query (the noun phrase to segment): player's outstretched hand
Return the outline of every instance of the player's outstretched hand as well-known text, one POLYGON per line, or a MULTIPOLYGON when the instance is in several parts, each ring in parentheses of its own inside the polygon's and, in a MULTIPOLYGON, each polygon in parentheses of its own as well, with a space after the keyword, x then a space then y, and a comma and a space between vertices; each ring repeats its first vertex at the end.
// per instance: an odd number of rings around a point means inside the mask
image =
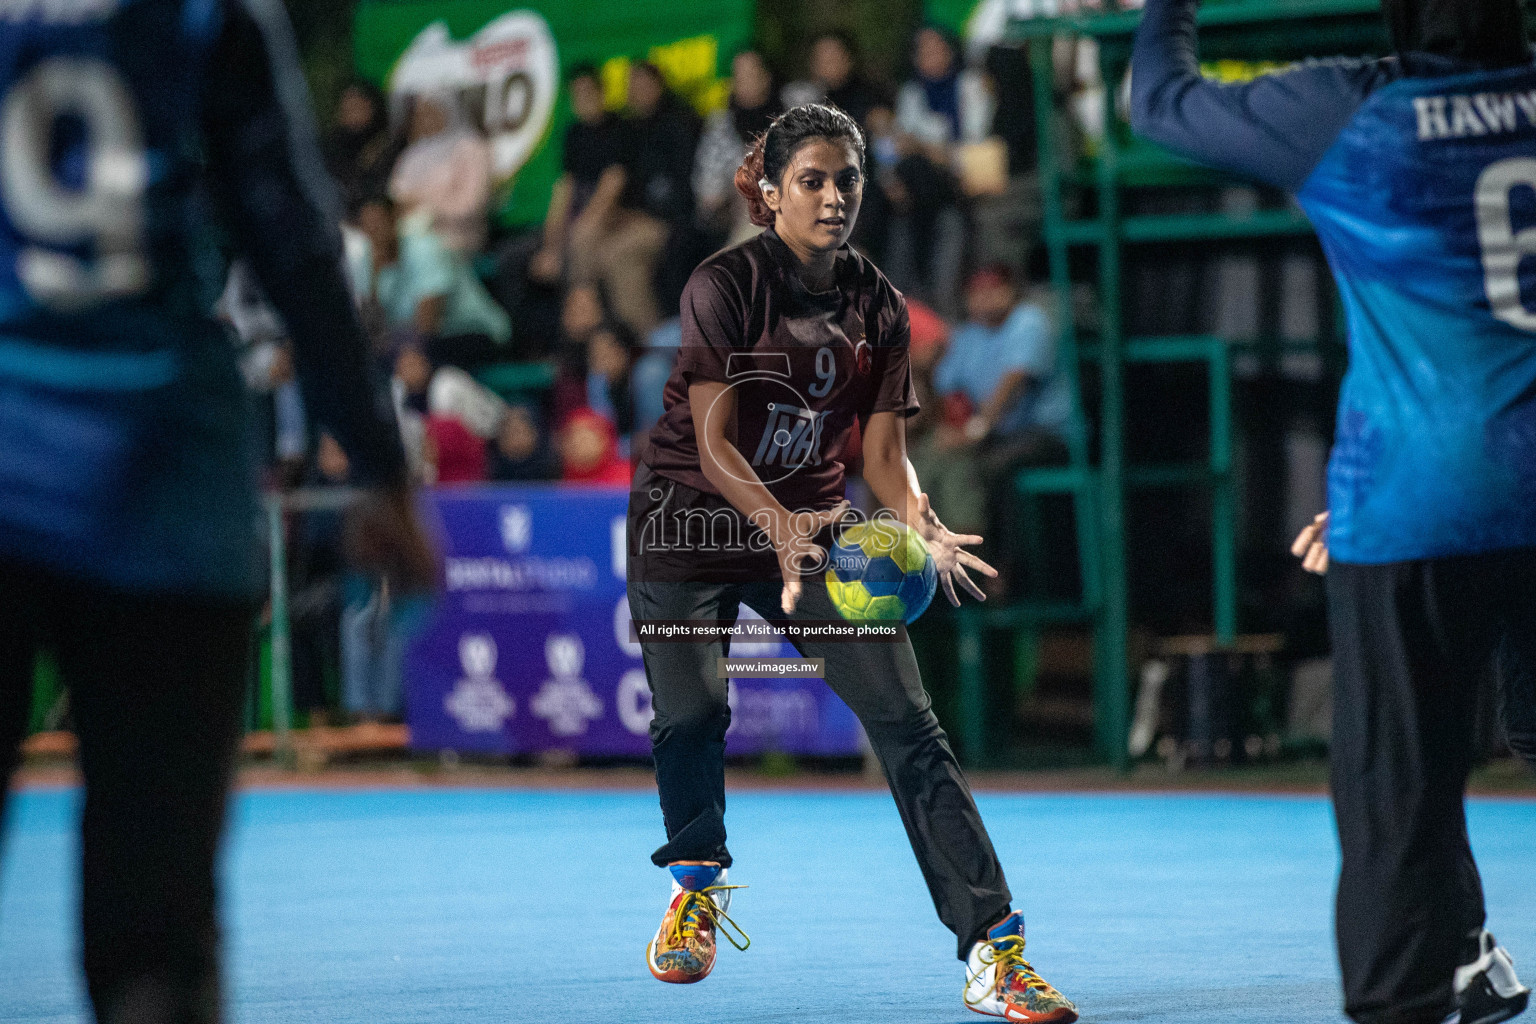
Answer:
POLYGON ((845 500, 833 508, 818 512, 798 512, 788 516, 788 522, 768 531, 775 545, 784 584, 781 596, 781 606, 785 614, 792 614, 802 593, 801 575, 803 566, 815 553, 816 547, 813 538, 825 528, 841 521, 851 506, 849 501, 845 500))
POLYGON ((997 570, 963 547, 982 543, 982 536, 955 534, 942 524, 932 509, 928 495, 920 494, 918 530, 933 557, 941 586, 947 598, 953 606, 959 607, 960 600, 956 590, 957 581, 962 589, 978 600, 985 601, 987 596, 965 571, 967 566, 992 579, 998 576, 997 570))
POLYGON ((1311 524, 1304 528, 1293 543, 1291 550, 1292 554, 1302 559, 1303 568, 1307 571, 1319 575, 1325 575, 1328 569, 1329 559, 1326 532, 1330 513, 1324 512, 1317 515, 1311 524))
POLYGON ((349 510, 345 528, 345 540, 348 557, 359 569, 380 574, 401 594, 429 593, 437 586, 439 559, 418 518, 413 494, 408 487, 390 487, 369 492, 349 510))

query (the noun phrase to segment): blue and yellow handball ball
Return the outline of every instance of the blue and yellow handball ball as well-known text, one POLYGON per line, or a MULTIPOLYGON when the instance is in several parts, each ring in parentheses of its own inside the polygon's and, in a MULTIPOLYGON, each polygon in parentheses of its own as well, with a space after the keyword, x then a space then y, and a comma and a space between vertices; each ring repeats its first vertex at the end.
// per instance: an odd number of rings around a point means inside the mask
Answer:
POLYGON ((844 618, 851 621, 915 621, 929 605, 937 589, 936 563, 920 534, 895 520, 877 520, 845 528, 830 551, 830 560, 825 579, 832 602, 844 618))

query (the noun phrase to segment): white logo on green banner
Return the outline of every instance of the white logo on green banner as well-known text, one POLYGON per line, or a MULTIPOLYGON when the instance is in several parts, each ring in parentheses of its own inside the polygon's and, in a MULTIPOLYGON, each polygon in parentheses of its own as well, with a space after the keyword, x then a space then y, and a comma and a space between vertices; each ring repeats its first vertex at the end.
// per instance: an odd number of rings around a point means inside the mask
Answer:
POLYGON ((454 93, 466 114, 474 118, 485 133, 491 147, 493 171, 499 181, 513 177, 535 152, 548 128, 559 85, 559 61, 555 41, 544 18, 534 11, 519 10, 497 17, 464 42, 454 42, 445 23, 437 20, 421 31, 402 54, 390 80, 391 93, 401 96, 440 93, 454 93))

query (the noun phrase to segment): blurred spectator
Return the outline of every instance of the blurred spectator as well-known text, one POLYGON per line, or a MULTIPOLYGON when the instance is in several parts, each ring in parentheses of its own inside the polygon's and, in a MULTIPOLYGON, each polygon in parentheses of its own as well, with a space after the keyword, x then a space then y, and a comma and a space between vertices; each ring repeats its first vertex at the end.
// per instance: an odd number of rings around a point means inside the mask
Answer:
POLYGON ((413 338, 407 337, 397 348, 392 370, 394 387, 400 392, 401 402, 405 407, 424 415, 427 411, 427 396, 434 369, 426 351, 413 338))
POLYGON ((587 340, 587 361, 586 394, 588 408, 606 418, 614 425, 619 436, 621 453, 628 457, 629 435, 633 425, 633 411, 631 391, 631 372, 634 344, 621 325, 607 325, 593 332, 587 340))
POLYGON ((851 36, 838 30, 819 34, 812 43, 809 61, 809 78, 791 83, 783 91, 783 102, 786 107, 818 102, 828 102, 842 109, 855 119, 861 127, 866 126, 870 111, 877 106, 887 102, 884 92, 860 74, 857 68, 857 47, 851 36))
POLYGON ((910 458, 936 511, 953 530, 970 533, 985 533, 987 525, 987 497, 982 486, 978 446, 967 441, 964 429, 974 407, 964 395, 939 396, 934 377, 948 349, 951 326, 921 300, 907 299, 911 326, 910 357, 913 385, 922 407, 909 422, 907 432, 910 458))
POLYGON ((416 339, 408 336, 397 348, 392 368, 391 391, 402 441, 411 475, 417 482, 430 483, 426 458, 425 417, 427 406, 427 395, 433 370, 432 364, 416 339))
POLYGON ((681 320, 674 317, 659 325, 649 336, 645 349, 635 361, 631 374, 631 388, 633 415, 631 438, 631 451, 634 455, 642 450, 650 430, 663 414, 665 386, 673 371, 681 344, 681 320))
POLYGON ((421 346, 406 338, 397 348, 392 380, 407 456, 420 466, 423 482, 445 484, 485 478, 485 441, 495 437, 508 410, 502 399, 460 368, 452 366, 435 367, 421 346))
POLYGON ((544 283, 557 283, 564 274, 568 242, 573 235, 592 236, 601 234, 600 222, 614 211, 624 190, 625 180, 623 130, 619 118, 605 108, 603 88, 595 66, 584 63, 573 68, 568 78, 568 90, 575 119, 565 131, 561 176, 554 186, 543 230, 542 243, 529 264, 529 275, 544 283))
POLYGON ((346 711, 363 723, 400 718, 403 704, 402 682, 404 649, 404 633, 395 625, 390 591, 387 586, 376 586, 361 576, 350 574, 344 580, 344 603, 340 626, 340 644, 343 703, 346 711))
POLYGON ((633 427, 634 416, 631 392, 631 369, 634 358, 633 338, 621 324, 607 323, 589 332, 580 350, 572 353, 556 382, 552 395, 552 406, 557 426, 562 427, 572 415, 578 412, 594 412, 608 420, 618 435, 621 454, 628 456, 629 435, 633 427))
POLYGON ((966 283, 967 322, 954 330, 947 351, 934 373, 946 421, 934 434, 938 447, 956 454, 974 445, 980 481, 986 493, 988 547, 995 553, 1005 588, 1016 557, 1018 501, 1009 481, 1024 466, 1066 463, 1068 457, 1067 434, 1071 427, 1074 398, 1067 378, 1056 370, 1052 322, 1041 304, 1021 300, 1011 269, 998 265, 974 273, 966 283))
POLYGON ((452 416, 479 438, 488 441, 495 437, 508 408, 506 403, 493 391, 480 383, 466 371, 456 366, 443 366, 433 371, 427 391, 427 410, 430 415, 452 416))
POLYGON ((485 246, 492 183, 490 146, 481 134, 464 122, 458 103, 449 93, 437 96, 417 96, 412 104, 407 145, 396 162, 388 190, 406 218, 438 236, 449 251, 462 257, 471 257, 485 246))
MULTIPOLYGON (((932 432, 936 423, 939 406, 933 380, 934 372, 947 347, 950 333, 950 325, 930 307, 916 298, 908 298, 907 303, 910 326, 909 358, 913 384, 920 406, 918 412, 907 419, 905 435, 909 444, 919 444, 932 432)), ((920 476, 926 484, 928 477, 920 476)))
POLYGON ((1071 420, 1073 398, 1065 377, 1056 372, 1054 334, 1046 309, 1034 302, 1022 301, 1010 267, 993 265, 974 273, 966 284, 967 322, 953 331, 947 352, 936 369, 935 384, 941 394, 964 393, 976 408, 964 429, 970 440, 989 439, 989 460, 1003 457, 1044 463, 1066 457, 1065 436, 1071 420))
POLYGON ((485 441, 476 435, 455 416, 428 414, 425 423, 425 458, 430 467, 431 482, 438 486, 446 486, 482 482, 487 479, 487 458, 485 441))
POLYGON ((917 142, 933 162, 952 165, 955 147, 960 144, 981 142, 991 134, 997 105, 984 73, 961 68, 958 39, 938 27, 926 26, 914 35, 912 58, 914 77, 903 84, 897 96, 896 119, 899 130, 917 142))
POLYGON ((580 409, 571 415, 559 429, 558 446, 562 468, 561 480, 571 484, 628 486, 631 476, 631 465, 619 452, 617 436, 612 423, 600 414, 588 409, 580 409))
POLYGON ((734 185, 735 173, 755 138, 766 131, 770 123, 784 109, 777 100, 773 76, 762 55, 754 50, 744 50, 732 60, 731 93, 728 106, 712 115, 700 140, 693 173, 693 185, 697 201, 699 225, 713 238, 728 246, 746 240, 762 230, 749 222, 745 201, 734 185))
POLYGON ((341 94, 333 125, 323 141, 323 153, 327 169, 339 187, 345 209, 353 209, 366 197, 383 193, 387 188, 399 149, 389 128, 387 104, 383 92, 371 82, 359 78, 347 83, 341 94))
POLYGON ((887 251, 891 221, 895 211, 895 200, 905 195, 895 173, 901 158, 896 135, 894 113, 890 105, 882 103, 871 108, 865 127, 866 141, 866 178, 860 214, 851 240, 853 245, 884 268, 889 262, 887 251))
POLYGON ((607 321, 607 309, 600 288, 593 284, 574 284, 567 290, 561 312, 562 345, 583 347, 589 334, 607 321))
MULTIPOLYGON (((644 61, 631 65, 626 120, 629 204, 672 226, 691 224, 696 213, 691 176, 702 126, 700 117, 668 87, 658 66, 644 61)), ((645 331, 653 328, 655 322, 645 325, 645 331)))
POLYGON ((551 406, 553 421, 557 427, 574 411, 587 405, 586 384, 588 369, 587 342, 591 335, 609 321, 606 305, 599 288, 593 284, 575 284, 567 290, 561 312, 561 339, 558 351, 560 369, 556 377, 551 394, 551 406))
POLYGON ((692 227, 694 211, 691 177, 699 127, 697 116, 670 92, 656 66, 641 61, 630 69, 628 113, 622 124, 624 161, 622 186, 610 207, 602 207, 596 200, 606 197, 606 190, 587 205, 591 214, 572 224, 568 242, 570 279, 577 284, 602 283, 612 305, 613 314, 639 336, 647 334, 660 319, 655 279, 669 238, 692 227))
POLYGON ((887 244, 887 269, 897 286, 928 298, 941 313, 953 316, 958 310, 960 277, 966 238, 966 222, 960 209, 961 191, 955 175, 962 143, 978 143, 988 137, 996 107, 983 75, 961 69, 958 41, 935 27, 924 27, 913 36, 913 77, 900 89, 894 118, 895 146, 899 159, 885 183, 893 212, 887 244))
MULTIPOLYGON (((961 153, 974 152, 1006 177, 1002 182, 965 181, 969 175, 962 174, 963 190, 971 197, 969 255, 973 267, 1003 262, 1022 269, 1027 254, 1038 239, 1042 212, 1037 171, 1037 146, 1033 74, 1027 48, 992 46, 984 52, 983 74, 998 99, 989 137, 985 144, 965 143, 961 153)), ((962 168, 973 162, 962 155, 962 168)))
POLYGON ((488 453, 488 479, 500 482, 556 480, 561 476, 551 441, 545 432, 542 414, 536 405, 513 402, 501 422, 496 438, 488 453))
MULTIPOLYGON (((293 617, 293 664, 295 708, 311 710, 311 725, 324 724, 325 714, 315 715, 323 704, 323 672, 335 642, 341 679, 341 700, 344 710, 362 722, 400 717, 402 709, 403 633, 394 625, 388 585, 346 568, 343 514, 332 509, 304 512, 301 531, 305 567, 295 578, 295 592, 290 610, 293 617)), ((332 435, 321 432, 316 446, 311 481, 320 486, 345 486, 352 482, 350 461, 332 435)))
MULTIPOLYGON (((326 725, 329 715, 326 676, 340 668, 340 625, 345 561, 343 553, 342 513, 336 509, 315 509, 299 513, 290 569, 290 616, 292 636, 293 707, 297 712, 307 713, 309 726, 326 725)), ((350 461, 332 435, 321 432, 305 479, 314 486, 344 486, 350 482, 350 461)))
POLYGON ((240 367, 248 387, 261 398, 261 417, 266 428, 263 439, 262 463, 276 469, 279 486, 293 486, 301 475, 308 448, 308 424, 285 326, 267 301, 247 263, 238 260, 231 264, 226 286, 216 306, 216 314, 227 323, 241 343, 240 367))
POLYGON ((465 262, 454 259, 433 233, 400 233, 395 205, 387 198, 377 197, 364 201, 355 218, 366 243, 352 247, 352 278, 361 306, 375 302, 390 333, 413 332, 426 339, 436 360, 470 366, 494 358, 511 337, 510 317, 493 300, 465 262))

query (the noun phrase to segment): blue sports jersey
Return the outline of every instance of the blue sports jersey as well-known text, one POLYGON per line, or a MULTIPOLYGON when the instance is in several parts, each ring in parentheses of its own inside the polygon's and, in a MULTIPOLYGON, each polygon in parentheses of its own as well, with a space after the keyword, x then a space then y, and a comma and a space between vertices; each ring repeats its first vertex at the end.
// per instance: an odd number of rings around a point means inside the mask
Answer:
POLYGON ((1536 66, 1478 72, 1423 53, 1388 59, 1311 61, 1248 83, 1222 84, 1201 78, 1195 56, 1195 0, 1148 0, 1133 59, 1132 118, 1138 132, 1191 157, 1294 191, 1317 231, 1345 304, 1350 356, 1329 472, 1329 553, 1341 563, 1379 564, 1536 545, 1536 66))
POLYGON ((0 555, 122 588, 216 595, 250 594, 259 582, 254 469, 246 398, 230 341, 209 315, 224 280, 223 245, 246 257, 287 323, 310 411, 343 442, 364 476, 398 478, 402 461, 390 413, 369 383, 367 349, 342 277, 340 244, 285 17, 275 0, 33 0, 0 8, 0 555))
POLYGON ((1349 326, 1350 363, 1341 394, 1335 444, 1329 467, 1330 551, 1343 562, 1383 563, 1536 545, 1536 67, 1458 76, 1401 79, 1378 90, 1363 104, 1297 195, 1319 235, 1341 291, 1349 326))

